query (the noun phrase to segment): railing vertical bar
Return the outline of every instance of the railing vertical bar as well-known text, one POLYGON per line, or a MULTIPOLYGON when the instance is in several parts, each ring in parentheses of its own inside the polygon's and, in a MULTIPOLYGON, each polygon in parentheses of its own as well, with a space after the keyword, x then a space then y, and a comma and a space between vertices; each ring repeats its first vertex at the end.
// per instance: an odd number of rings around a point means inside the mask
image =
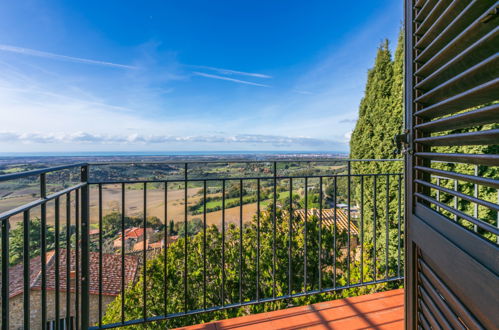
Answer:
POLYGON ((2 280, 1 284, 2 308, 2 329, 6 330, 10 329, 10 313, 9 309, 10 305, 9 296, 9 251, 9 240, 10 218, 5 219, 1 220, 2 251, 2 255, 1 266, 2 270, 1 275, 2 280))
POLYGON ((360 249, 361 247, 360 256, 360 283, 364 283, 364 228, 364 176, 361 176, 360 179, 361 190, 360 193, 360 249))
POLYGON ((125 202, 126 204, 125 187, 126 189, 125 183, 122 183, 121 188, 121 193, 122 191, 121 198, 121 322, 125 324, 125 248, 126 250, 125 241, 125 217, 126 207, 125 202))
MULTIPOLYGON (((440 190, 436 189, 436 199, 439 203, 440 201, 440 190)), ((438 176, 436 181, 438 186, 440 186, 440 176, 439 178, 438 176)), ((441 211, 440 210, 440 208, 437 204, 436 209, 437 212, 441 211)))
POLYGON ((334 282, 333 287, 336 288, 337 268, 337 246, 336 242, 337 224, 337 212, 338 214, 337 205, 337 176, 334 176, 333 187, 334 185, 334 196, 333 200, 334 206, 334 218, 333 239, 333 247, 334 245, 333 252, 333 280, 334 282))
POLYGON ((30 210, 28 210, 23 212, 23 300, 24 320, 23 324, 25 330, 30 328, 30 290, 31 292, 30 283, 30 219, 30 210))
POLYGON ((259 295, 259 288, 260 266, 260 206, 261 184, 260 179, 257 179, 257 245, 256 266, 256 299, 258 302, 260 298, 259 295))
POLYGON ((388 279, 389 271, 389 218, 389 175, 386 175, 386 190, 385 211, 385 217, 386 215, 385 224, 385 250, 386 248, 385 255, 385 278, 388 279))
POLYGON ((273 281, 272 292, 273 297, 275 300, 276 294, 276 238, 276 224, 277 220, 276 216, 277 210, 277 162, 273 162, 273 208, 272 215, 273 229, 272 252, 272 283, 273 281))
POLYGON ((167 268, 168 260, 168 239, 169 235, 168 228, 169 225, 168 220, 168 183, 166 180, 164 183, 164 221, 165 225, 164 238, 164 277, 163 281, 164 289, 164 312, 165 316, 168 315, 168 306, 167 308, 168 302, 168 266, 167 268))
POLYGON ((322 236, 323 214, 323 179, 321 176, 319 179, 319 235, 318 239, 319 249, 318 263, 319 281, 319 290, 322 291, 322 257, 323 253, 322 248, 322 236))
POLYGON ((55 210, 54 214, 55 246, 55 307, 55 329, 58 330, 60 329, 60 325, 59 321, 60 317, 60 273, 59 275, 60 269, 60 246, 59 242, 60 238, 60 201, 59 197, 57 197, 54 204, 55 210))
POLYGON ((206 240, 207 218, 207 205, 206 207, 207 199, 207 182, 208 181, 204 180, 203 185, 203 308, 206 309, 207 307, 206 300, 207 302, 207 269, 206 240))
POLYGON ((222 181, 222 266, 221 264, 222 270, 222 278, 221 305, 224 306, 225 304, 225 282, 226 278, 225 269, 225 198, 226 182, 224 178, 222 181))
POLYGON ((243 181, 241 178, 240 183, 240 201, 239 228, 239 281, 239 303, 242 303, 242 263, 243 253, 242 255, 243 247, 243 181))
POLYGON ((304 196, 304 228, 304 285, 303 292, 307 292, 307 255, 308 235, 307 230, 308 230, 307 226, 308 218, 308 177, 305 177, 304 182, 305 187, 304 196))
POLYGON ((144 232, 142 257, 143 259, 143 268, 142 266, 143 274, 143 283, 142 281, 143 286, 142 288, 143 292, 142 297, 143 295, 143 299, 142 311, 143 319, 146 320, 147 318, 147 266, 147 209, 147 182, 144 182, 143 187, 143 226, 144 232))
POLYGON ((80 326, 80 249, 80 241, 79 243, 80 237, 80 190, 78 189, 75 193, 75 280, 76 278, 75 285, 75 327, 78 329, 80 326))
MULTIPOLYGON (((457 211, 458 209, 458 197, 456 196, 454 196, 454 207, 457 211)), ((454 180, 454 190, 457 191, 458 191, 458 181, 456 180, 454 180)), ((457 221, 458 219, 458 218, 457 214, 454 214, 454 220, 457 221)))
POLYGON ((293 211, 293 187, 292 178, 290 178, 289 185, 289 227, 288 232, 289 230, 288 247, 288 295, 291 295, 292 289, 292 233, 293 211))
POLYGON ((103 215, 102 198, 103 200, 102 193, 102 184, 98 184, 98 207, 99 235, 98 240, 99 238, 99 288, 98 317, 98 321, 99 327, 102 327, 102 315, 103 303, 102 299, 103 287, 103 256, 102 252, 103 248, 103 215))
POLYGON ((72 233, 71 228, 71 194, 70 192, 66 194, 66 321, 65 319, 66 329, 70 330, 72 325, 71 320, 71 237, 72 233))
POLYGON ((402 177, 400 174, 398 177, 398 258, 397 273, 398 277, 400 277, 401 269, 401 226, 402 216, 401 218, 402 210, 402 200, 401 202, 402 194, 402 177))
POLYGON ((347 208, 348 216, 347 214, 348 224, 348 238, 347 245, 348 243, 347 249, 348 253, 347 262, 347 285, 349 286, 351 282, 351 163, 349 160, 347 163, 347 173, 348 171, 347 180, 347 208))
POLYGON ((188 286, 187 288, 188 282, 187 278, 188 276, 188 218, 188 163, 185 163, 184 166, 184 276, 183 280, 184 288, 184 312, 187 313, 188 309, 188 286))
POLYGON ((81 167, 81 182, 88 183, 81 188, 81 248, 82 251, 81 262, 82 273, 81 278, 81 289, 82 293, 81 302, 81 325, 82 329, 88 329, 90 322, 90 298, 89 294, 90 284, 89 258, 90 254, 89 245, 89 227, 90 223, 89 210, 89 196, 88 173, 88 165, 86 165, 81 167))
MULTIPOLYGON (((478 219, 478 204, 476 203, 473 204, 474 208, 473 213, 475 218, 478 219)), ((474 184, 474 197, 477 198, 478 198, 478 186, 475 182, 474 184)), ((477 176, 479 175, 479 170, 478 165, 475 165, 474 168, 474 175, 477 176)), ((475 223, 474 227, 473 227, 475 232, 477 232, 477 226, 475 223)))
POLYGON ((376 281, 377 277, 377 244, 376 240, 377 232, 377 216, 376 212, 377 208, 377 176, 374 176, 373 179, 373 233, 373 265, 374 263, 373 272, 373 280, 376 281))
MULTIPOLYGON (((41 218, 40 239, 41 251, 40 249, 41 271, 41 328, 45 329, 47 322, 47 299, 46 276, 46 233, 47 229, 46 222, 46 202, 41 204, 41 218)), ((46 176, 43 172, 40 176, 40 198, 45 199, 46 197, 46 176)))

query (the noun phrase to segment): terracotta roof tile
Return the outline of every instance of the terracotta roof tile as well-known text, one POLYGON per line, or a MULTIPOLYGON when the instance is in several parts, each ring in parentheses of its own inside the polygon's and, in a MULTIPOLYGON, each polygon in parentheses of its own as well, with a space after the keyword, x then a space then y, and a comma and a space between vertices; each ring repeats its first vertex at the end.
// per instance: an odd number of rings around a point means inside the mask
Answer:
MULTIPOLYGON (((336 211, 336 223, 339 230, 348 230, 348 217, 345 211, 341 209, 337 208, 336 211)), ((335 220, 335 208, 329 209, 322 209, 322 219, 325 225, 330 226, 334 226, 335 220)), ((320 213, 319 209, 307 209, 307 217, 315 216, 319 217, 320 213)), ((350 220, 350 230, 352 235, 358 235, 359 231, 356 225, 350 220)), ((302 209, 295 211, 295 214, 299 216, 303 220, 306 212, 302 209)))
MULTIPOLYGON (((103 295, 111 295, 115 296, 119 294, 121 289, 121 255, 110 254, 102 253, 103 278, 102 285, 102 291, 103 295)), ((19 264, 10 268, 9 277, 9 296, 13 297, 23 292, 23 265, 19 264)), ((90 286, 90 294, 99 294, 99 252, 90 252, 89 258, 90 286)), ((31 259, 30 264, 31 289, 36 290, 41 290, 41 258, 39 256, 31 259)), ((125 285, 131 284, 135 279, 139 265, 139 257, 126 255, 125 258, 125 285)), ((55 290, 55 268, 56 264, 55 251, 47 252, 47 275, 46 284, 48 290, 55 290)), ((66 264, 67 249, 60 249, 59 256, 59 287, 60 291, 67 291, 66 270, 66 264)), ((75 251, 71 249, 71 255, 70 272, 76 271, 75 255, 75 251)), ((70 290, 73 291, 75 283, 70 283, 70 290)))

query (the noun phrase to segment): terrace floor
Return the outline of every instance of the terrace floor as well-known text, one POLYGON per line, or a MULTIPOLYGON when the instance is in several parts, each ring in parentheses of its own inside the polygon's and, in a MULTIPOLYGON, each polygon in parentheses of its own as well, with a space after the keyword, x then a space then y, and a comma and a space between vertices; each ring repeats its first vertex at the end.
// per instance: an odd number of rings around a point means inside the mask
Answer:
POLYGON ((187 330, 207 330, 250 329, 262 330, 273 329, 404 329, 404 293, 402 288, 390 291, 342 299, 305 306, 296 307, 270 312, 223 320, 181 328, 187 330))

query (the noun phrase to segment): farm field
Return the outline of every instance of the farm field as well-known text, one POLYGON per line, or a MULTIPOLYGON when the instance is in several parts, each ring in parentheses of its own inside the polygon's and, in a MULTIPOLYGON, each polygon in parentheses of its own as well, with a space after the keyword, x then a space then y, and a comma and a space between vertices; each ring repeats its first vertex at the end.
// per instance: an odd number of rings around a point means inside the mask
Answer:
MULTIPOLYGON (((184 189, 178 190, 170 190, 168 193, 168 222, 172 219, 176 222, 184 221, 184 213, 185 209, 184 200, 184 189)), ((112 212, 121 212, 121 188, 117 186, 110 186, 103 188, 102 212, 104 216, 112 212)), ((155 216, 163 221, 165 209, 164 204, 164 190, 157 189, 147 190, 147 216, 155 216)), ((143 214, 143 190, 135 189, 127 189, 125 192, 126 203, 125 214, 129 216, 139 216, 143 214)), ((98 188, 91 188, 90 197, 90 222, 94 225, 98 223, 98 188)), ((19 197, 2 200, 2 209, 7 210, 31 201, 35 199, 27 196, 21 196, 19 197)), ((225 218, 227 223, 239 223, 240 209, 238 206, 225 209, 225 218)), ((257 203, 243 204, 243 222, 249 221, 256 213, 257 207, 257 203)), ((194 205, 203 197, 198 194, 201 188, 188 188, 188 206, 194 205)), ((222 220, 222 210, 207 213, 207 225, 213 224, 220 225, 222 220)), ((55 212, 54 202, 47 203, 47 223, 53 225, 55 212)), ((66 201, 64 197, 60 200, 60 222, 63 226, 66 222, 66 216, 65 209, 66 201)), ((11 225, 15 228, 17 223, 22 221, 22 214, 11 218, 11 225)), ((40 209, 39 207, 32 210, 30 214, 31 218, 40 217, 40 209)), ((202 214, 193 215, 189 214, 188 219, 199 218, 203 218, 202 214)), ((270 200, 260 202, 262 211, 270 200)), ((72 210, 74 210, 74 195, 72 195, 72 210)), ((75 216, 73 211, 71 222, 74 223, 75 216)), ((212 198, 221 194, 209 194, 212 198)), ((212 203, 216 203, 221 203, 219 200, 212 203)))

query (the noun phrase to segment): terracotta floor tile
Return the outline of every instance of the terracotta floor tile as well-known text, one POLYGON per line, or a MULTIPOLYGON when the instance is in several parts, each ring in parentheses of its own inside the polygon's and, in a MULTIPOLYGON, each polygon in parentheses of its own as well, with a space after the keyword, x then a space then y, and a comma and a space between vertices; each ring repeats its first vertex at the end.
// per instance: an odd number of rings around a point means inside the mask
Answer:
POLYGON ((390 291, 319 303, 307 306, 294 307, 277 311, 257 314, 225 320, 217 321, 206 324, 183 328, 187 330, 226 330, 231 329, 258 330, 277 329, 281 330, 304 329, 331 330, 342 329, 380 329, 387 330, 404 329, 404 310, 403 306, 404 302, 403 289, 390 291))
POLYGON ((192 330, 218 330, 215 323, 206 323, 204 324, 200 324, 192 326, 187 327, 177 328, 179 330, 187 330, 185 329, 192 330))

